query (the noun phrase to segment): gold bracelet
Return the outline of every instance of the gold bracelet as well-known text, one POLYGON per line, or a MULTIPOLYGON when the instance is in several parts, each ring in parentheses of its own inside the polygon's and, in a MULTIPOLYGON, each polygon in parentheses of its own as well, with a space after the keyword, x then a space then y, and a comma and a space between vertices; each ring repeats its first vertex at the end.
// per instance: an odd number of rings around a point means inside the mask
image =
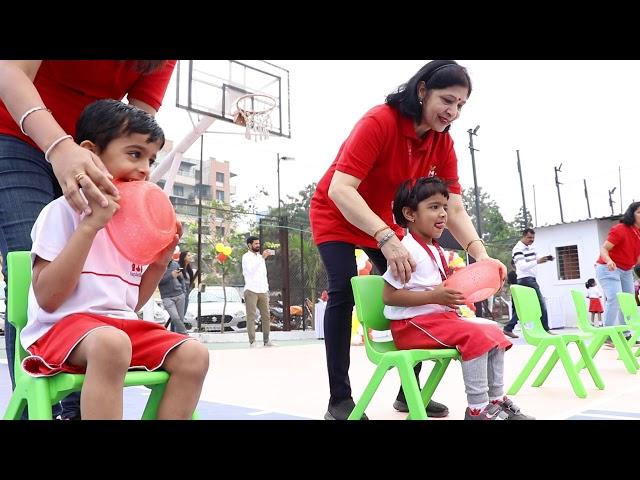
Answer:
POLYGON ((485 242, 481 239, 479 238, 471 240, 469 243, 468 242, 466 249, 465 247, 465 251, 468 253, 469 252, 469 248, 472 243, 480 241, 484 246, 486 246, 485 242))
POLYGON ((378 234, 387 229, 388 229, 392 228, 386 225, 385 226, 379 229, 372 235, 374 239, 375 239, 378 234))

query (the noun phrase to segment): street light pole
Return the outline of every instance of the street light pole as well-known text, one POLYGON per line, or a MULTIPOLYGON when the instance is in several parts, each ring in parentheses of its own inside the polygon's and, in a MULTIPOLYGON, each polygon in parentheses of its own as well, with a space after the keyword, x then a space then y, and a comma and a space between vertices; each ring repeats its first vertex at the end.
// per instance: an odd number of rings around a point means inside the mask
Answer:
MULTIPOLYGON (((471 129, 468 130, 470 143, 469 144, 470 153, 471 153, 473 177, 474 183, 475 206, 476 228, 479 238, 482 239, 482 232, 480 212, 479 195, 477 180, 474 151, 479 151, 473 147, 473 136, 477 136, 477 132, 481 126, 477 125, 473 130, 471 129)), ((483 307, 481 302, 475 303, 476 311, 476 315, 481 318, 483 314, 483 307)))
POLYGON ((280 253, 281 261, 282 283, 283 322, 284 331, 288 331, 291 329, 290 324, 290 292, 288 246, 288 236, 287 219, 283 217, 281 208, 280 171, 280 161, 296 160, 294 157, 282 156, 277 152, 277 180, 278 202, 278 219, 280 243, 281 244, 280 253))
POLYGON ((476 226, 477 232, 480 238, 482 238, 482 232, 480 212, 479 195, 477 180, 474 152, 480 150, 475 149, 473 145, 473 136, 477 136, 477 132, 480 127, 478 124, 473 130, 469 129, 468 131, 470 140, 469 148, 471 153, 472 165, 473 176, 474 184, 475 206, 476 220, 476 226))

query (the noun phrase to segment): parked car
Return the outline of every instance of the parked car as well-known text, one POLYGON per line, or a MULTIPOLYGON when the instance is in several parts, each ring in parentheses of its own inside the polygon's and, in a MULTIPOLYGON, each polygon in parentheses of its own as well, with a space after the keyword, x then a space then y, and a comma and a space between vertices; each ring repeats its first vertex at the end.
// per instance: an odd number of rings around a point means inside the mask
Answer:
MULTIPOLYGON (((224 301, 224 292, 222 286, 206 286, 205 291, 201 295, 201 326, 204 331, 220 331, 221 319, 223 311, 224 301)), ((225 287, 227 302, 225 313, 224 326, 225 331, 246 331, 246 316, 245 307, 241 297, 236 288, 232 287, 225 287)), ((189 299, 189 303, 185 317, 185 326, 188 322, 197 328, 198 296, 198 292, 195 288, 191 293, 189 299)))

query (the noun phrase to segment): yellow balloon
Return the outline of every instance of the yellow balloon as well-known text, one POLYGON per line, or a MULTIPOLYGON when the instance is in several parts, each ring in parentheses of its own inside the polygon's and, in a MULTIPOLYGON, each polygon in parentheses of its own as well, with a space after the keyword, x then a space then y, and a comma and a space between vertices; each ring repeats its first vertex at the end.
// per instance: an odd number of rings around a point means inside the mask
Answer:
POLYGON ((215 246, 215 248, 216 252, 221 253, 223 253, 224 245, 221 243, 217 243, 215 246))
POLYGON ((225 255, 230 256, 232 252, 232 248, 228 246, 225 246, 222 251, 225 255))

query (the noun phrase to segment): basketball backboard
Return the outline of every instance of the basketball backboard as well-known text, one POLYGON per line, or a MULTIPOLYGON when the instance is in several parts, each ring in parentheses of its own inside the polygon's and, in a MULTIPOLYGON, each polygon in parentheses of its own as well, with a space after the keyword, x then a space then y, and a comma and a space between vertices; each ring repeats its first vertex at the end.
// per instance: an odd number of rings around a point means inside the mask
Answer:
MULTIPOLYGON (((234 123, 235 105, 237 99, 248 94, 262 94, 274 97, 277 106, 269 113, 271 121, 270 134, 290 138, 289 71, 263 60, 180 60, 177 67, 177 84, 176 105, 189 111, 234 123)), ((254 97, 252 108, 261 109, 261 97, 254 97)))

